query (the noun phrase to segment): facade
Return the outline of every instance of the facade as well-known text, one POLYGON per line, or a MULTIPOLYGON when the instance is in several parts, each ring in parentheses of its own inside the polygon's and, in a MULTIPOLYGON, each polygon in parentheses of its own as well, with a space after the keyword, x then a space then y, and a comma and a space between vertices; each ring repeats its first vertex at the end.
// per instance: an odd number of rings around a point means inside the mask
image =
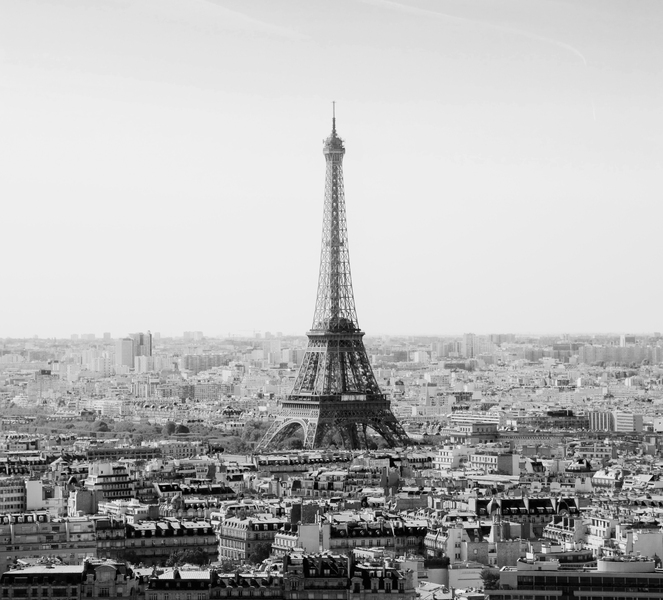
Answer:
POLYGON ((9 570, 0 576, 1 598, 84 598, 94 600, 105 598, 137 598, 139 581, 134 573, 126 564, 112 561, 100 561, 92 559, 77 565, 58 565, 48 564, 9 570))
POLYGON ((467 446, 495 442, 498 440, 498 425, 495 423, 488 423, 484 421, 477 421, 460 424, 453 428, 446 428, 441 431, 442 435, 447 436, 453 444, 459 444, 467 446))
POLYGON ((84 484, 86 489, 93 492, 100 492, 105 499, 110 500, 130 499, 134 497, 136 480, 131 479, 125 466, 111 463, 94 463, 90 465, 88 475, 84 484))
POLYGON ((515 475, 519 474, 519 468, 520 456, 509 452, 487 451, 479 451, 472 453, 469 457, 469 468, 483 470, 486 474, 501 473, 508 475, 515 475))
POLYGON ((142 356, 148 357, 152 357, 152 335, 149 331, 146 333, 135 333, 130 335, 131 340, 132 338, 133 354, 134 358, 142 356))
POLYGON ((249 599, 269 598, 283 600, 415 600, 416 596, 412 572, 402 572, 383 560, 357 563, 349 557, 330 554, 312 554, 291 553, 283 557, 283 567, 275 572, 264 572, 225 574, 213 570, 187 571, 177 569, 161 573, 155 572, 149 579, 145 592, 145 600, 201 600, 239 597, 249 599))
POLYGON ((115 348, 115 367, 125 367, 131 369, 134 365, 134 341, 130 338, 121 338, 116 341, 115 348))
POLYGON ((308 553, 315 553, 321 550, 329 547, 329 527, 322 527, 317 523, 304 523, 294 524, 286 523, 283 528, 276 533, 272 547, 272 556, 281 557, 291 552, 296 551, 308 553))
POLYGON ((89 448, 85 453, 87 460, 91 462, 98 461, 111 461, 123 459, 150 460, 162 457, 161 450, 159 447, 149 446, 128 447, 114 446, 99 446, 89 448))
POLYGON ((121 559, 124 555, 126 540, 126 529, 123 521, 111 516, 94 516, 92 519, 94 523, 96 535, 97 555, 100 559, 121 559))
POLYGON ((221 522, 217 532, 218 538, 218 553, 221 560, 225 559, 246 561, 260 544, 272 544, 278 532, 286 524, 286 519, 274 518, 250 518, 230 517, 221 522))
POLYGON ((126 524, 125 553, 135 562, 141 562, 149 566, 163 563, 174 551, 199 550, 205 551, 211 563, 217 559, 219 550, 217 538, 210 522, 202 520, 191 521, 166 518, 158 521, 141 521, 140 523, 126 524))
POLYGON ((70 564, 76 564, 86 558, 96 557, 96 545, 93 522, 86 518, 52 518, 48 512, 31 512, 0 516, 0 570, 4 571, 18 559, 58 558, 70 564))
POLYGON ((525 539, 542 537, 544 531, 547 525, 552 522, 556 515, 578 517, 580 513, 577 499, 573 497, 562 497, 540 496, 513 498, 508 497, 486 498, 470 498, 468 503, 469 509, 481 519, 489 517, 512 523, 512 528, 515 532, 516 526, 520 527, 520 537, 525 539))
POLYGON ((418 553, 423 549, 423 542, 427 532, 427 527, 416 524, 410 525, 398 520, 390 521, 381 520, 376 522, 349 522, 329 525, 329 549, 336 553, 348 553, 358 548, 382 547, 397 554, 418 553))
POLYGON ((596 569, 568 570, 559 568, 559 563, 552 561, 519 561, 516 567, 504 567, 500 573, 500 589, 487 591, 488 600, 530 600, 534 597, 538 600, 567 600, 614 599, 643 600, 663 597, 663 572, 655 571, 654 561, 646 559, 599 559, 596 569))
POLYGON ((466 464, 469 456, 474 450, 464 446, 445 446, 439 450, 434 458, 434 468, 439 471, 443 471, 460 468, 466 464))
POLYGON ((27 510, 27 496, 25 479, 18 477, 2 477, 0 480, 0 514, 16 513, 27 510))

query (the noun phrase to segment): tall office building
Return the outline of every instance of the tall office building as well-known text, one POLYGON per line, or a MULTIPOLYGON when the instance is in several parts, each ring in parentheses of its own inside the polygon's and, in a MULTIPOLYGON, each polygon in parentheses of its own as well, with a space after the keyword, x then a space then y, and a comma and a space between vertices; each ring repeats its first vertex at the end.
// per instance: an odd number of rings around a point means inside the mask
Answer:
POLYGON ((475 334, 470 333, 466 333, 463 337, 463 345, 462 349, 464 358, 473 358, 477 355, 476 348, 476 338, 475 334))
POLYGON ((121 367, 123 366, 133 368, 134 362, 134 340, 131 338, 121 338, 116 341, 115 358, 115 363, 116 367, 121 367))
POLYGON ((134 358, 138 356, 152 356, 152 335, 150 331, 146 333, 138 333, 130 334, 130 336, 133 341, 133 346, 134 358))

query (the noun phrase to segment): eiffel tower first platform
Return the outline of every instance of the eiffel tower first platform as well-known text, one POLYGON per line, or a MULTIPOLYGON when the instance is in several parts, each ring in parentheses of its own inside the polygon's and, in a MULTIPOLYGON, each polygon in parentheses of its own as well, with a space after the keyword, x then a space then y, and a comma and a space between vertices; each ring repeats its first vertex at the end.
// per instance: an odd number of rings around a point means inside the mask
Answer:
POLYGON ((392 412, 389 399, 381 391, 371 367, 363 342, 364 334, 358 326, 351 279, 346 220, 342 162, 345 151, 343 140, 337 135, 334 115, 331 134, 324 142, 323 152, 326 160, 326 176, 321 256, 316 305, 312 329, 307 334, 309 342, 292 391, 282 403, 278 414, 255 451, 265 451, 291 436, 301 427, 304 432, 304 449, 321 448, 330 433, 339 432, 345 448, 356 449, 369 445, 366 434, 368 427, 381 436, 391 447, 408 444, 409 440, 402 427, 392 412))

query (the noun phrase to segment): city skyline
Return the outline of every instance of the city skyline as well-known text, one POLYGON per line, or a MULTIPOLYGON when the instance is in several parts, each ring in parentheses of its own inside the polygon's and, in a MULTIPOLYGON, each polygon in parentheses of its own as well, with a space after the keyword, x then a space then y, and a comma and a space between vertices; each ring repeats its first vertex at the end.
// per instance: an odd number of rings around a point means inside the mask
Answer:
POLYGON ((345 172, 358 319, 369 335, 439 335, 439 331, 474 332, 608 331, 632 333, 661 330, 657 294, 638 285, 657 273, 661 145, 663 83, 656 73, 663 54, 659 33, 663 20, 660 4, 615 2, 574 5, 558 2, 431 3, 378 0, 334 4, 148 0, 135 6, 116 2, 5 2, 0 9, 0 55, 3 180, 0 191, 4 200, 2 337, 67 337, 76 332, 185 331, 282 331, 301 336, 310 328, 319 254, 321 139, 327 128, 333 99, 353 158, 345 172))

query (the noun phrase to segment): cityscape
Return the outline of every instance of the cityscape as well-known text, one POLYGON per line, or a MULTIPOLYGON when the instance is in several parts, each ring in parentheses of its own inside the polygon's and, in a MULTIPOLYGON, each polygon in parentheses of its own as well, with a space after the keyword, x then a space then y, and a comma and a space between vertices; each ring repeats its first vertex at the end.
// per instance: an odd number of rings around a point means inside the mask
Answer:
MULTIPOLYGON (((270 212, 264 202, 238 217, 237 204, 251 205, 264 190, 282 197, 256 174, 261 154, 219 167, 251 173, 255 196, 200 204, 180 197, 171 216, 165 196, 140 218, 139 192, 125 200, 136 208, 116 217, 125 199, 103 204, 95 194, 80 223, 98 226, 98 242, 82 236, 71 253, 48 238, 8 231, 4 300, 0 316, 0 546, 1 598, 126 598, 137 600, 273 599, 278 600, 621 600, 663 598, 663 337, 656 291, 627 285, 653 275, 626 250, 606 281, 602 265, 590 272, 578 257, 594 251, 557 228, 561 221, 507 207, 494 226, 517 220, 513 231, 541 229, 542 242, 554 231, 553 253, 533 247, 517 255, 471 228, 483 218, 433 224, 440 246, 452 229, 479 243, 471 253, 447 246, 443 255, 417 254, 418 240, 434 229, 402 227, 401 263, 390 264, 379 237, 386 204, 355 211, 367 186, 357 180, 377 173, 362 157, 370 147, 397 160, 378 164, 383 181, 409 152, 393 134, 386 148, 363 137, 346 104, 329 99, 317 172, 308 156, 298 154, 292 194, 323 192, 314 224, 311 210, 270 212), (117 217, 132 224, 121 233, 108 226, 117 217), (449 286, 438 298, 426 277, 449 286), (281 282, 253 289, 251 281, 270 282, 268 270, 281 282), (463 259, 486 253, 482 267, 463 259), (430 296, 442 307, 427 318, 430 296), (300 333, 285 330, 297 313, 300 333), (169 222, 176 236, 154 228, 169 222), (112 230, 112 259, 104 248, 112 230), (570 328, 554 333, 566 315, 570 328), (36 256, 45 274, 30 267, 36 256), (287 226, 303 232, 295 241, 287 226), (440 313, 448 333, 439 333, 440 313)), ((473 52, 494 62, 505 76, 510 62, 547 64, 553 78, 581 66, 581 83, 565 82, 579 97, 557 101, 560 114, 574 106, 594 123, 607 118, 615 97, 584 79, 597 68, 604 33, 588 33, 566 42, 546 4, 498 1, 510 20, 502 21, 481 1, 477 11, 451 3, 373 1, 341 4, 356 20, 356 30, 340 13, 306 6, 276 15, 268 2, 247 8, 229 0, 147 0, 139 7, 117 2, 83 5, 56 0, 49 7, 14 3, 6 15, 17 24, 29 20, 47 37, 44 15, 71 26, 72 41, 26 60, 15 37, 0 54, 12 103, 24 95, 36 116, 40 84, 46 97, 59 98, 44 78, 32 90, 20 79, 52 62, 69 78, 88 47, 94 64, 114 64, 93 39, 80 37, 85 25, 95 24, 103 41, 116 24, 128 42, 116 54, 157 66, 146 46, 134 46, 136 32, 159 47, 172 31, 182 64, 139 78, 143 87, 161 78, 190 87, 175 103, 201 102, 189 93, 208 78, 194 69, 202 48, 233 36, 232 49, 272 48, 283 59, 291 46, 319 53, 327 41, 341 54, 361 39, 360 61, 387 44, 391 30, 403 35, 398 48, 480 69, 474 59, 426 39, 427 30, 475 40, 473 52), (188 56, 185 39, 196 47, 188 56)), ((649 4, 632 18, 621 2, 583 12, 555 1, 553 7, 622 34, 633 62, 647 43, 649 4)), ((108 81, 83 69, 75 102, 109 91, 108 81)), ((274 129, 263 140, 270 150, 286 150, 274 129)), ((82 165, 73 194, 83 193, 88 170, 82 165)), ((243 133, 223 142, 242 154, 243 133)), ((255 97, 277 101, 279 90, 261 91, 255 97)), ((404 216, 417 213, 414 203, 401 202, 404 216)), ((478 178, 484 159, 468 161, 478 178)), ((73 239, 68 220, 60 239, 73 239)), ((52 191, 67 206, 63 186, 52 191)), ((415 128, 427 120, 423 114, 411 120, 415 128)), ((569 221, 583 221, 581 208, 569 221)), ((457 84, 472 87, 456 72, 457 84)))

